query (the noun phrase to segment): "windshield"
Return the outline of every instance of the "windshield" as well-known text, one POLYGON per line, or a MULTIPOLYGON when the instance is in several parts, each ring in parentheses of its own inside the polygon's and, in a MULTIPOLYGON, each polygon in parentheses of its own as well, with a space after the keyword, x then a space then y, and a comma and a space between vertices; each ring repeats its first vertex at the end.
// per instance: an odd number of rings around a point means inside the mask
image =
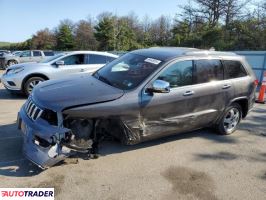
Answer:
POLYGON ((131 53, 129 53, 124 55, 110 63, 106 65, 95 73, 93 76, 102 81, 108 84, 123 90, 128 90, 132 89, 136 87, 141 83, 160 66, 161 61, 159 60, 143 56, 131 53))
POLYGON ((58 54, 54 56, 48 58, 40 62, 41 63, 47 63, 61 57, 67 54, 62 53, 60 54, 58 54))

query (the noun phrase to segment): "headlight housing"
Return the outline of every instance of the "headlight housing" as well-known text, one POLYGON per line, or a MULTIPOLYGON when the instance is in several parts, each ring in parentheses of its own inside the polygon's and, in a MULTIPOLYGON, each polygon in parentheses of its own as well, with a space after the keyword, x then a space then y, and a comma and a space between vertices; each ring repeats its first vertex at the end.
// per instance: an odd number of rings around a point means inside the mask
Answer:
POLYGON ((24 70, 24 68, 22 67, 17 67, 19 68, 9 69, 7 70, 6 74, 16 74, 24 70))

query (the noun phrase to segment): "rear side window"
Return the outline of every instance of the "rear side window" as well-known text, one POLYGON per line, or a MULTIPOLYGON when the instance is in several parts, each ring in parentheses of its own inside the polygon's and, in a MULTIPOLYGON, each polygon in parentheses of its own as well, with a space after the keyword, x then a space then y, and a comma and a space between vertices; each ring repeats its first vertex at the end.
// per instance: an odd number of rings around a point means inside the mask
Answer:
POLYGON ((42 56, 41 52, 39 51, 33 51, 33 56, 36 57, 42 56))
POLYGON ((220 60, 209 60, 205 59, 207 60, 195 60, 195 82, 198 83, 204 83, 217 80, 223 80, 223 68, 222 64, 220 60))
POLYGON ((183 61, 177 62, 169 66, 158 78, 159 80, 163 80, 168 82, 170 83, 170 87, 173 88, 182 86, 189 85, 193 84, 192 71, 193 73, 193 61, 189 60, 190 61, 183 61))
POLYGON ((50 51, 44 51, 44 55, 47 56, 54 56, 54 52, 50 51))
POLYGON ((117 58, 106 56, 106 63, 108 63, 114 60, 115 59, 117 58))
POLYGON ((225 73, 225 79, 229 79, 242 77, 247 76, 247 74, 242 64, 238 61, 236 61, 224 60, 223 62, 225 73))
POLYGON ((98 55, 90 54, 87 61, 89 65, 90 64, 104 64, 108 61, 106 61, 106 56, 98 55))

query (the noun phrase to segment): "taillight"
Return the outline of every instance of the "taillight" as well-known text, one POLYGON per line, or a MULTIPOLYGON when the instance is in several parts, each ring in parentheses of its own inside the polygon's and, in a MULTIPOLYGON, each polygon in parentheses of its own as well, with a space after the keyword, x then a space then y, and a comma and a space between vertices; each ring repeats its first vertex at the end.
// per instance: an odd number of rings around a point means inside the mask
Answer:
POLYGON ((254 85, 257 86, 259 82, 257 79, 255 80, 254 81, 254 85))

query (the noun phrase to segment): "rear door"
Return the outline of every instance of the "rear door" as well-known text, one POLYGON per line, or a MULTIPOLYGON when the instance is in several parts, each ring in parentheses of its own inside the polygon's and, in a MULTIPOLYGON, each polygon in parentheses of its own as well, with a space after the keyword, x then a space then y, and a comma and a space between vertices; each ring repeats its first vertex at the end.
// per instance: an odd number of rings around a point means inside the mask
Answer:
POLYGON ((43 58, 42 53, 43 52, 39 51, 34 50, 33 52, 32 50, 33 55, 32 60, 34 62, 40 62, 43 58))
POLYGON ((233 96, 234 91, 231 82, 227 80, 224 80, 224 69, 222 63, 220 59, 196 59, 195 62, 195 83, 198 88, 198 94, 196 100, 198 105, 193 109, 195 109, 195 113, 200 112, 196 120, 197 126, 204 127, 210 125, 217 120, 224 110, 226 105, 226 100, 233 96))

